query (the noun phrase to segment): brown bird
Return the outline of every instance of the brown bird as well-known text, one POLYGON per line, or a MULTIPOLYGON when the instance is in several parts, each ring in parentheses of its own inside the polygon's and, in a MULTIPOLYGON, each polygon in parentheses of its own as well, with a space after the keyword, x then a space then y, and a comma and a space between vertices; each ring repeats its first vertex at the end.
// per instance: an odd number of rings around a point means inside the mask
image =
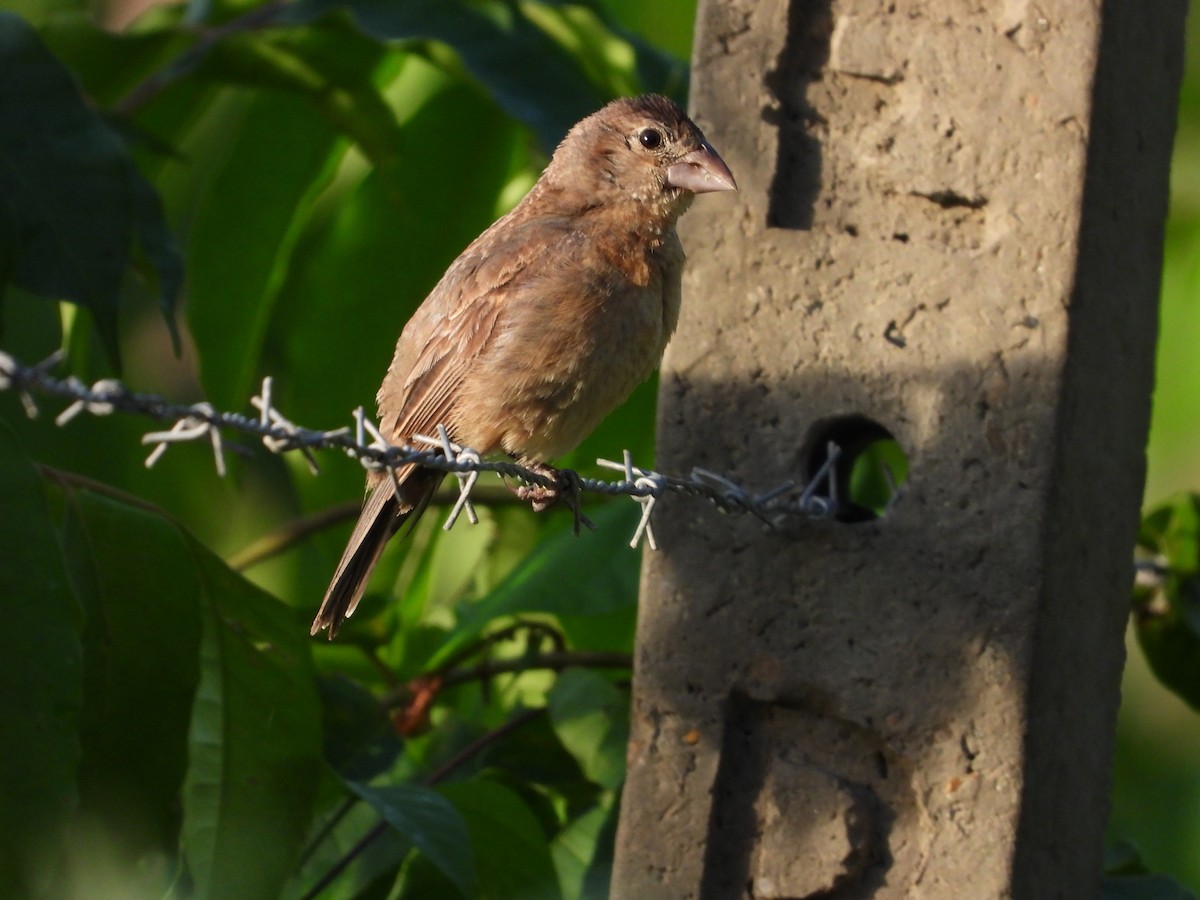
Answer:
MULTIPOLYGON (((454 442, 485 454, 504 453, 531 469, 553 475, 546 462, 573 449, 656 368, 678 318, 684 254, 674 227, 696 193, 736 190, 733 174, 683 110, 663 96, 649 95, 614 101, 571 128, 535 185, 515 208, 492 225, 456 259, 404 328, 377 397, 381 433, 397 446, 444 424, 454 442)), ((410 464, 397 470, 395 484, 387 473, 369 473, 363 509, 312 626, 313 635, 327 626, 332 640, 343 620, 353 612, 386 542, 404 523, 420 517, 446 473, 410 464)), ((537 488, 521 494, 543 509, 555 492, 537 488)))

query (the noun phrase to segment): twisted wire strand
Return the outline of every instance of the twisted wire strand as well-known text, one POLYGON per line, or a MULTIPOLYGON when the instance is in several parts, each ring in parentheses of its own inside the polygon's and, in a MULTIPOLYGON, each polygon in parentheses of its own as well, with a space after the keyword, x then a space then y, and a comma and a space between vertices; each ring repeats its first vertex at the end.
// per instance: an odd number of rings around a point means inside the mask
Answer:
POLYGON ((0 391, 17 391, 30 417, 39 414, 35 395, 70 401, 54 421, 62 427, 83 413, 99 416, 119 411, 173 424, 169 430, 146 433, 141 443, 155 446, 145 464, 152 467, 171 444, 205 439, 212 444, 217 472, 225 474, 223 431, 254 435, 273 453, 301 452, 316 474, 315 449, 339 449, 372 470, 391 470, 412 463, 445 471, 459 478, 461 495, 446 525, 448 529, 463 510, 474 521, 469 496, 476 472, 488 472, 565 492, 565 501, 576 513, 577 523, 589 524, 578 510, 579 493, 632 497, 642 505, 643 513, 632 546, 644 538, 655 547, 650 518, 655 502, 667 492, 703 498, 725 513, 753 515, 774 528, 787 518, 826 519, 836 515, 837 501, 833 472, 839 449, 831 444, 824 467, 803 487, 789 481, 756 495, 726 476, 695 467, 687 478, 635 467, 627 451, 622 462, 598 460, 600 466, 622 472, 618 480, 595 479, 560 471, 558 479, 510 461, 482 459, 475 451, 452 443, 444 427, 439 426, 439 435, 419 438, 424 447, 390 445, 360 408, 354 411, 354 426, 321 431, 294 424, 271 404, 272 379, 265 378, 260 393, 250 400, 259 416, 217 410, 209 403, 180 404, 153 394, 132 391, 117 379, 104 379, 89 385, 74 376, 56 377, 51 371, 63 361, 61 350, 35 366, 26 364, 0 350, 0 391))

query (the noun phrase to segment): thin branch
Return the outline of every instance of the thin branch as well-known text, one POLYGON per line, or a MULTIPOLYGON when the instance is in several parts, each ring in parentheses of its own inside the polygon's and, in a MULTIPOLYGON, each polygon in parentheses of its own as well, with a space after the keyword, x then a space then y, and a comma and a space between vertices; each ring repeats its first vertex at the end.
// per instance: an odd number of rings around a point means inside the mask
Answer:
POLYGON ((534 671, 547 671, 560 672, 569 668, 608 668, 631 669, 633 664, 632 654, 606 651, 560 651, 500 660, 486 660, 475 665, 447 673, 442 678, 442 689, 477 681, 487 680, 495 676, 505 674, 518 674, 534 671))
POLYGON ((446 780, 456 771, 475 757, 513 732, 547 713, 547 707, 537 707, 518 714, 502 725, 476 739, 461 750, 433 772, 421 781, 426 787, 432 787, 446 780))
POLYGON ((350 795, 344 799, 321 827, 302 851, 297 865, 302 868, 308 861, 341 820, 351 811, 359 799, 356 795, 350 795))
POLYGON ((281 554, 304 541, 314 534, 346 521, 352 521, 362 511, 361 503, 349 502, 330 507, 317 513, 290 521, 279 528, 262 536, 227 559, 227 564, 235 570, 242 571, 281 554))
POLYGON ((338 859, 336 863, 319 878, 309 890, 302 895, 301 900, 315 900, 358 856, 362 854, 373 841, 387 832, 389 825, 386 820, 381 819, 338 859))
POLYGON ((556 650, 561 651, 566 649, 565 638, 560 630, 547 622, 519 618, 502 628, 479 637, 454 654, 431 675, 443 676, 466 660, 497 644, 511 639, 521 632, 526 632, 529 637, 540 636, 550 638, 556 650))
MULTIPOLYGON (((453 669, 440 676, 439 691, 477 681, 485 681, 502 674, 521 674, 534 671, 547 671, 560 672, 569 668, 603 668, 632 669, 632 654, 622 652, 567 650, 535 654, 497 660, 486 660, 470 666, 453 669)), ((388 692, 380 701, 381 705, 389 709, 405 704, 413 693, 409 682, 388 692)))

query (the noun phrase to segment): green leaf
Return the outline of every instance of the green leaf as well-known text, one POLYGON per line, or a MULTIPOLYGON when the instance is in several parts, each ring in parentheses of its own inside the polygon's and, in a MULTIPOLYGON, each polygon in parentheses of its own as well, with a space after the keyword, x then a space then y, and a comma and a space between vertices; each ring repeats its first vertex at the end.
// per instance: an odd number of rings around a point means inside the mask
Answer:
POLYGON ((324 711, 324 756, 329 765, 342 777, 364 782, 390 768, 403 746, 376 697, 356 682, 339 675, 320 678, 319 685, 324 711))
MULTIPOLYGON (((484 564, 488 553, 497 540, 497 523, 491 511, 480 508, 479 513, 479 523, 468 527, 456 528, 450 532, 439 535, 432 554, 425 603, 429 607, 445 606, 449 607, 461 599, 468 588, 478 567, 484 564)), ((443 511, 433 510, 432 515, 437 516, 443 511)))
POLYGON ((485 777, 443 786, 438 791, 453 803, 465 821, 474 847, 481 900, 548 900, 561 897, 546 837, 533 814, 514 792, 485 777))
POLYGON ((1138 535, 1138 546, 1147 551, 1164 557, 1169 568, 1180 573, 1191 573, 1200 569, 1200 496, 1189 493, 1180 493, 1145 514, 1138 535))
POLYGON ((596 805, 598 789, 585 778, 577 760, 563 745, 548 716, 537 717, 489 748, 478 757, 479 767, 493 773, 501 773, 508 783, 522 783, 545 795, 555 796, 565 802, 567 816, 575 815, 596 805))
POLYGON ((659 55, 677 60, 690 58, 695 16, 695 3, 648 4, 641 0, 602 0, 598 5, 610 18, 636 34, 652 35, 659 55))
POLYGON ((565 896, 584 900, 606 900, 610 893, 616 833, 620 814, 619 793, 603 805, 597 806, 568 823, 555 838, 550 846, 565 896))
MULTIPOLYGON (((97 27, 93 15, 85 3, 77 2, 75 10, 58 14, 38 27, 38 33, 49 49, 70 71, 91 103, 101 110, 111 109, 131 91, 188 48, 196 39, 195 35, 173 26, 173 22, 159 22, 157 26, 143 30, 127 30, 117 33, 97 27)), ((130 122, 111 115, 108 123, 118 129, 130 122)), ((171 15, 168 7, 159 7, 163 19, 171 15)))
POLYGON ((401 135, 394 113, 374 83, 376 70, 385 53, 382 46, 335 19, 327 19, 310 27, 237 33, 213 45, 202 58, 196 75, 235 84, 289 91, 300 94, 337 129, 354 140, 373 165, 390 172, 398 162, 401 135))
POLYGON ((60 838, 61 820, 76 804, 76 769, 79 760, 78 721, 83 698, 80 606, 72 592, 38 472, 20 449, 6 423, 0 422, 0 560, 0 615, 11 638, 0 655, 0 735, 0 869, 4 874, 0 895, 17 892, 18 885, 51 876, 60 838))
POLYGON ((138 848, 132 855, 170 852, 177 842, 178 796, 186 771, 191 707, 199 677, 198 653, 200 640, 199 585, 187 540, 175 524, 160 515, 85 491, 68 491, 63 545, 87 616, 84 632, 85 700, 81 729, 83 756, 80 768, 80 789, 83 806, 99 823, 124 836, 126 845, 138 848), (129 547, 137 547, 137 565, 130 565, 129 547))
POLYGON ((637 54, 633 44, 610 28, 596 12, 579 3, 545 2, 528 2, 520 4, 520 11, 574 60, 592 84, 608 97, 635 95, 640 92, 637 69, 637 54))
POLYGON ((579 895, 580 900, 605 900, 609 897, 614 862, 616 838, 620 817, 621 795, 618 791, 608 806, 605 820, 596 838, 593 852, 585 873, 582 889, 579 895))
POLYGON ((1170 877, 1162 874, 1110 876, 1103 879, 1100 894, 1101 900, 1196 900, 1196 896, 1170 877))
POLYGON ((1132 841, 1123 839, 1115 842, 1105 848, 1103 870, 1105 876, 1116 876, 1150 874, 1138 848, 1132 841))
MULTIPOLYGON (((614 32, 622 36, 632 44, 637 54, 637 73, 643 90, 668 96, 686 108, 688 103, 690 52, 684 51, 678 56, 663 50, 639 34, 619 27, 613 27, 614 32)), ((689 18, 689 27, 686 31, 690 34, 690 22, 695 10, 686 3, 680 6, 689 18)))
POLYGON ((192 714, 190 766, 184 788, 183 850, 199 896, 230 900, 275 896, 295 864, 300 842, 308 830, 320 767, 320 713, 306 637, 289 609, 248 582, 198 544, 191 545, 201 584, 202 637, 200 681, 192 714))
POLYGON ((459 812, 447 799, 431 789, 412 785, 398 785, 374 788, 347 780, 347 786, 373 807, 394 828, 424 854, 436 869, 440 872, 467 898, 476 896, 476 877, 475 858, 467 825, 459 812))
POLYGON ((184 281, 184 263, 178 247, 166 224, 161 198, 145 179, 133 178, 130 185, 134 206, 134 225, 137 248, 145 258, 158 281, 159 307, 167 323, 175 354, 181 354, 181 340, 174 318, 174 303, 182 292, 184 281))
POLYGON ((73 78, 20 17, 0 11, 0 199, 0 232, 17 238, 12 278, 27 291, 53 299, 68 299, 90 310, 112 360, 117 362, 117 320, 121 283, 136 243, 149 241, 149 254, 159 274, 160 302, 169 326, 174 329, 173 309, 178 295, 178 258, 166 233, 159 208, 145 197, 154 193, 136 169, 121 139, 83 99, 73 78))
POLYGON ((569 823, 555 838, 551 845, 551 852, 565 897, 583 897, 585 881, 596 853, 598 843, 609 813, 601 807, 595 807, 569 823))
POLYGON ((1200 710, 1200 496, 1188 494, 1178 496, 1144 516, 1137 545, 1165 567, 1165 573, 1150 587, 1134 587, 1134 624, 1139 643, 1152 670, 1161 682, 1195 709, 1200 710))
POLYGON ((551 151, 575 122, 599 108, 611 96, 589 80, 578 60, 530 19, 522 4, 492 0, 470 3, 459 0, 407 0, 403 4, 384 0, 302 0, 289 11, 295 21, 310 21, 332 10, 347 8, 366 32, 384 40, 434 40, 449 45, 507 113, 535 130, 544 151, 551 151))
POLYGON ((615 789, 624 781, 626 748, 629 732, 629 706, 628 695, 598 673, 584 669, 570 669, 560 674, 548 696, 549 713, 556 732, 565 747, 575 757, 587 778, 607 789, 615 789))
POLYGON ((6 0, 5 9, 22 17, 35 26, 41 27, 61 17, 78 13, 86 10, 86 0, 6 0))
POLYGON ((1120 840, 1105 849, 1104 866, 1104 877, 1101 884, 1100 900, 1196 900, 1196 896, 1171 877, 1161 873, 1153 873, 1143 859, 1137 846, 1129 840, 1120 840))
POLYGON ((188 244, 190 266, 188 318, 199 352, 203 381, 209 397, 220 409, 242 408, 259 375, 262 349, 272 308, 288 266, 295 241, 317 194, 332 174, 338 144, 336 133, 313 116, 302 100, 286 94, 265 94, 232 97, 214 107, 184 151, 215 163, 212 180, 197 192, 188 244))
POLYGON ((547 539, 485 598, 468 608, 458 627, 429 665, 436 666, 479 633, 488 623, 500 617, 535 612, 575 616, 601 616, 636 605, 639 555, 628 546, 638 515, 633 503, 613 503, 588 511, 597 528, 574 537, 568 523, 547 539))
MULTIPOLYGON (((611 96, 627 96, 646 91, 665 94, 686 107, 690 52, 684 48, 678 55, 665 51, 639 34, 624 27, 612 16, 614 0, 593 4, 559 0, 520 4, 525 13, 578 60, 591 80, 611 96)), ((689 39, 695 12, 694 5, 685 4, 669 10, 654 4, 651 16, 678 15, 685 20, 681 30, 689 39)), ((618 17, 627 22, 627 10, 618 17)), ((665 37, 660 28, 655 40, 665 37)))

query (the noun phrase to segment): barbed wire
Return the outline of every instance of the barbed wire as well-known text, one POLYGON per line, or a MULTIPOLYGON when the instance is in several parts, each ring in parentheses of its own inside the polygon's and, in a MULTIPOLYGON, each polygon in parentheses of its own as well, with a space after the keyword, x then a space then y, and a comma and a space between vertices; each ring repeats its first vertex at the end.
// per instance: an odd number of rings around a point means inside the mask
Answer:
POLYGON ((318 470, 313 450, 332 449, 343 451, 372 471, 387 470, 395 481, 397 468, 413 463, 451 473, 459 480, 460 494, 443 527, 448 531, 464 512, 473 525, 478 520, 469 497, 480 472, 492 472, 555 491, 575 514, 575 527, 592 526, 580 509, 581 493, 632 497, 643 509, 630 546, 635 547, 644 539, 652 549, 658 549, 650 521, 656 502, 667 492, 703 498, 727 514, 751 514, 773 529, 791 518, 830 519, 838 512, 837 483, 834 470, 840 450, 830 443, 824 464, 805 487, 789 480, 757 495, 726 476, 696 467, 688 477, 671 476, 636 466, 627 450, 622 461, 597 460, 598 466, 623 473, 618 481, 585 478, 570 470, 548 471, 531 469, 510 461, 482 459, 477 451, 453 443, 445 427, 438 425, 438 435, 413 437, 422 447, 391 445, 359 406, 353 413, 354 426, 319 431, 294 424, 272 404, 272 378, 264 378, 260 392, 249 401, 259 416, 219 411, 211 403, 179 404, 157 395, 131 391, 117 379, 102 379, 89 386, 75 376, 57 377, 51 373, 64 359, 61 350, 32 367, 0 350, 0 391, 17 391, 30 418, 40 414, 34 395, 68 400, 68 404, 54 419, 61 428, 83 413, 101 417, 119 411, 173 423, 169 429, 149 432, 142 437, 142 444, 154 446, 145 463, 148 468, 156 464, 172 444, 205 440, 211 445, 218 475, 226 475, 224 430, 257 436, 272 454, 301 453, 314 475, 318 470))

